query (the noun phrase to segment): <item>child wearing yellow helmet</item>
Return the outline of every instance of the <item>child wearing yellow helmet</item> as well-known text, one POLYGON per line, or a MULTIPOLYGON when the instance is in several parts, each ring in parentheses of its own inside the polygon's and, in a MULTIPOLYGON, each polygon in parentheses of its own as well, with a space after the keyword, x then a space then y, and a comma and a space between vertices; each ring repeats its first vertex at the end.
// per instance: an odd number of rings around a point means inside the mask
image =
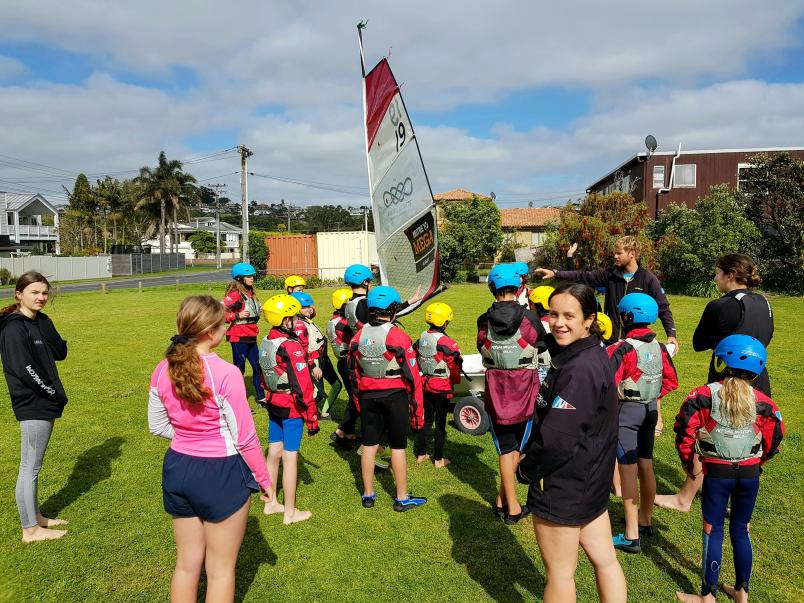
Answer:
MULTIPOLYGON (((529 308, 537 314, 544 328, 546 333, 550 333, 550 329, 548 320, 549 314, 549 299, 554 291, 553 287, 545 285, 541 285, 530 292, 529 298, 529 308)), ((537 357, 540 382, 543 382, 550 368, 550 352, 545 348, 538 353, 537 357)))
POLYGON ((290 275, 285 278, 284 285, 286 290, 289 295, 296 292, 302 292, 306 286, 306 282, 304 278, 298 275, 290 275))
POLYGON ((447 326, 454 318, 453 310, 449 305, 436 301, 425 308, 425 322, 429 325, 414 345, 423 377, 424 415, 424 428, 416 434, 414 449, 418 464, 428 460, 427 447, 433 422, 436 426, 433 459, 436 468, 443 468, 451 462, 442 455, 446 436, 446 422, 454 385, 460 383, 463 360, 458 343, 445 334, 447 326))
MULTIPOLYGON (((352 334, 344 314, 344 305, 352 298, 352 290, 348 288, 339 288, 332 293, 333 314, 327 323, 326 330, 327 338, 336 357, 336 368, 341 381, 347 393, 347 399, 352 401, 353 395, 351 381, 347 372, 346 359, 350 340, 352 334)), ((322 409, 322 416, 331 406, 339 392, 333 395, 333 387, 322 409)))
POLYGON ((265 504, 264 514, 283 513, 285 525, 310 519, 311 511, 301 511, 296 508, 296 483, 298 455, 305 423, 310 437, 314 436, 319 430, 313 385, 304 348, 294 335, 294 326, 301 308, 300 302, 290 295, 280 294, 268 299, 263 308, 265 318, 272 328, 260 347, 260 362, 266 387, 267 398, 265 404, 269 417, 269 438, 268 469, 272 482, 271 502, 265 504), (280 460, 283 465, 282 489, 284 494, 284 507, 276 501, 276 487, 280 460))

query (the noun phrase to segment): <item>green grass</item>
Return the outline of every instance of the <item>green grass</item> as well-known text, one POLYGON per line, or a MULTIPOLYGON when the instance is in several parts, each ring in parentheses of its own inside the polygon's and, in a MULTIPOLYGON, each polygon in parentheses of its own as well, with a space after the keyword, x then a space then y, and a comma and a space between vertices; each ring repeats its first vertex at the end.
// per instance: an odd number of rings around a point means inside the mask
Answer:
MULTIPOLYGON (((175 553, 170 518, 163 512, 161 498, 161 461, 168 443, 147 433, 146 398, 149 377, 174 332, 175 312, 181 299, 192 291, 206 293, 206 285, 183 285, 178 292, 174 288, 70 294, 59 297, 49 312, 70 346, 70 356, 59 367, 70 401, 55 430, 40 479, 42 510, 71 520, 68 537, 56 542, 22 545, 14 498, 20 436, 5 387, 0 387, 0 485, 0 601, 166 601, 175 553)), ((454 463, 446 470, 410 464, 409 480, 414 493, 430 497, 428 506, 401 515, 391 511, 391 477, 380 477, 378 507, 368 512, 360 506, 357 456, 332 449, 328 436, 335 426, 324 422, 321 434, 303 441, 298 499, 301 507, 313 510, 313 520, 286 528, 277 516, 265 517, 255 499, 238 567, 238 601, 521 601, 542 599, 544 572, 530 523, 509 527, 492 518, 489 505, 496 492, 497 461, 489 435, 475 438, 449 429, 445 453, 454 463)), ((804 541, 800 522, 804 481, 801 429, 804 404, 797 376, 802 356, 798 339, 804 331, 804 304, 802 298, 774 297, 777 333, 770 350, 770 369, 776 400, 786 416, 788 435, 781 454, 766 467, 752 526, 755 555, 751 597, 757 601, 804 601, 804 541)), ((670 601, 675 590, 695 592, 699 585, 701 506, 696 502, 690 515, 658 510, 654 522, 661 536, 643 555, 621 556, 632 601, 670 601)), ((684 394, 705 381, 709 355, 692 353, 689 339, 707 300, 672 296, 682 347, 676 363, 682 386, 662 404, 667 433, 657 441, 656 464, 660 493, 674 490, 683 480, 668 428, 684 394)), ((453 306, 457 317, 449 330, 468 354, 473 351, 475 317, 491 303, 483 285, 460 285, 438 297, 453 306)), ((596 599, 591 567, 582 556, 577 573, 579 602, 596 599)), ((320 308, 319 324, 328 319, 331 288, 310 291, 320 308)), ((401 322, 415 336, 423 327, 421 309, 401 322)), ((611 516, 618 532, 622 521, 622 504, 612 499, 611 516)), ((722 579, 733 580, 730 548, 726 546, 722 579)), ((264 445, 266 416, 260 411, 256 421, 264 445)), ((225 359, 231 356, 226 343, 218 350, 225 359)))

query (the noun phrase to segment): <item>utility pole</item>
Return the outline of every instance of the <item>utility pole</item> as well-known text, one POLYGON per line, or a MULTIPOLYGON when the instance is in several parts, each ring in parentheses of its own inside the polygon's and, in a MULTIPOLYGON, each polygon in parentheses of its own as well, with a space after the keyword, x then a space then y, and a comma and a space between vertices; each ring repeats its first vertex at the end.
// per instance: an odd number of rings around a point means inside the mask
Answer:
POLYGON ((248 244, 249 222, 248 208, 247 159, 254 154, 248 148, 241 144, 238 148, 241 156, 241 176, 240 180, 241 188, 242 216, 242 247, 241 262, 249 262, 249 249, 248 244))
POLYGON ((290 233, 291 231, 291 211, 292 207, 290 203, 288 203, 288 211, 287 218, 288 222, 287 227, 287 232, 290 233))
POLYGON ((220 233, 220 218, 219 203, 220 191, 225 190, 226 186, 225 184, 212 184, 207 187, 214 191, 216 207, 216 265, 218 269, 221 269, 220 233))

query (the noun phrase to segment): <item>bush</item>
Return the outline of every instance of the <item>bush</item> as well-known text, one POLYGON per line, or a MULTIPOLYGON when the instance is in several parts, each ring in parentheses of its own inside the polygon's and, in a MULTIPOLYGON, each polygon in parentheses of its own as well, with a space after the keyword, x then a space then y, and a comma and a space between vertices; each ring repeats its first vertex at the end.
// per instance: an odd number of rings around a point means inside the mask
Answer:
POLYGON ((439 235, 440 268, 442 280, 452 282, 461 269, 473 274, 477 263, 493 260, 498 252, 503 239, 499 209, 492 200, 475 197, 469 200, 445 202, 440 206, 443 212, 444 225, 439 235))
POLYGON ((649 222, 646 205, 635 201, 629 193, 616 191, 608 195, 588 194, 577 207, 571 203, 562 208, 558 221, 548 224, 543 244, 536 256, 536 264, 560 269, 564 266, 567 249, 574 242, 579 244, 574 256, 583 268, 592 269, 611 264, 615 241, 623 236, 630 235, 639 238, 642 248, 639 264, 647 269, 653 268, 653 245, 645 230, 649 222))
POLYGON ((16 280, 16 276, 15 278, 8 269, 4 268, 0 268, 0 285, 6 285, 15 284, 16 280))
POLYGON ((699 296, 713 296, 717 291, 713 279, 715 262, 722 254, 750 251, 759 233, 745 215, 744 207, 726 185, 712 187, 708 195, 698 200, 696 208, 691 209, 684 205, 671 204, 654 224, 651 229, 656 242, 656 255, 665 288, 670 292, 699 296))
MULTIPOLYGON (((287 275, 270 275, 270 274, 256 280, 254 286, 259 289, 266 290, 275 290, 284 291, 284 282, 287 275)), ((314 289, 329 286, 336 286, 343 283, 342 279, 325 280, 315 275, 310 276, 304 276, 306 283, 305 289, 314 289)))
POLYGON ((266 269, 267 261, 269 257, 269 250, 265 240, 265 234, 257 231, 251 231, 248 238, 249 252, 249 256, 250 262, 259 273, 266 269))

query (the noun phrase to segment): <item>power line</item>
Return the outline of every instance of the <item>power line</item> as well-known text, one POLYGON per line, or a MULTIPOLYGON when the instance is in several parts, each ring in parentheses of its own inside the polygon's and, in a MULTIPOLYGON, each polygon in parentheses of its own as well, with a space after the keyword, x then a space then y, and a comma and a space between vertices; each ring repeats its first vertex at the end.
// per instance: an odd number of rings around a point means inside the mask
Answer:
POLYGON ((306 187, 355 196, 366 198, 370 196, 365 193, 361 193, 346 189, 334 184, 317 183, 310 181, 305 181, 297 179, 249 172, 250 175, 285 183, 293 184, 306 187))

